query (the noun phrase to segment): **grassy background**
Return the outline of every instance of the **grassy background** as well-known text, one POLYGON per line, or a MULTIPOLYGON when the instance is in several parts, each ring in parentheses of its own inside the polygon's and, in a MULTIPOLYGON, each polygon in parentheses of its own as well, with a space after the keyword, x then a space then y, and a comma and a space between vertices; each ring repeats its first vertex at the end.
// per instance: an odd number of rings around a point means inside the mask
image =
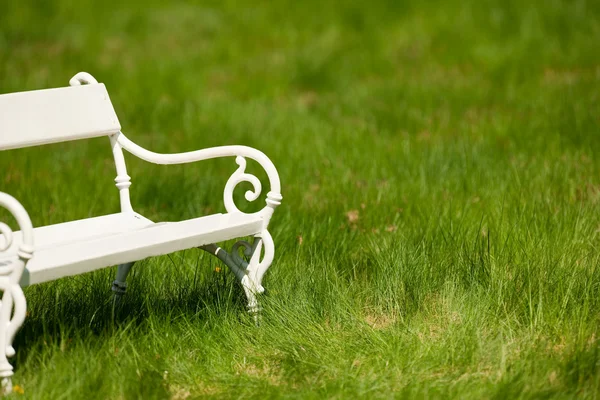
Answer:
MULTIPOLYGON (((600 251, 600 163, 595 156, 600 149, 600 2, 590 0, 560 1, 475 0, 379 2, 263 1, 243 5, 233 1, 129 3, 61 0, 56 2, 0 1, 0 93, 64 86, 77 71, 88 71, 106 84, 126 134, 141 145, 159 152, 175 152, 226 144, 245 144, 264 150, 280 170, 284 200, 270 224, 277 248, 276 259, 265 279, 264 322, 258 330, 244 312, 245 298, 230 272, 217 270, 218 261, 194 250, 139 262, 134 268, 124 308, 113 314, 110 287, 115 268, 27 288, 29 315, 16 341, 15 382, 28 398, 144 398, 325 397, 596 398, 600 392, 600 251)), ((21 200, 37 226, 118 211, 115 173, 107 138, 2 152, 0 188, 21 200)), ((158 167, 127 157, 134 208, 153 220, 188 218, 222 210, 222 189, 236 166, 232 158, 185 166, 158 167)), ((256 164, 250 168, 265 180, 256 164)))

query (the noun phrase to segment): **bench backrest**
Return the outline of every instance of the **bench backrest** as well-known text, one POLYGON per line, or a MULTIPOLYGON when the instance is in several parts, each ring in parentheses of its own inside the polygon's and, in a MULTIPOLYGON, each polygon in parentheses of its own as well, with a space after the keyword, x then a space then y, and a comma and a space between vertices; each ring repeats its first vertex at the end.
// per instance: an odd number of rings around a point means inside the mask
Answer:
POLYGON ((104 84, 95 83, 85 85, 43 90, 22 92, 0 95, 0 150, 12 149, 79 139, 111 135, 120 131, 121 127, 104 84))

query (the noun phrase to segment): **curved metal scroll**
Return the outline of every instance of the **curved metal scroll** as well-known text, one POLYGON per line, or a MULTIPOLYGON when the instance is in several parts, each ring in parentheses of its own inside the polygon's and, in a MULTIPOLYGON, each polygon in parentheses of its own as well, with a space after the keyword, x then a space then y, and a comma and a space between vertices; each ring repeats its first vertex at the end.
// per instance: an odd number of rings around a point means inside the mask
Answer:
POLYGON ((17 246, 16 252, 12 252, 0 261, 0 288, 3 292, 0 309, 0 376, 4 381, 12 376, 13 367, 8 362, 7 358, 16 354, 12 345, 15 334, 22 324, 26 315, 26 301, 19 283, 27 261, 33 257, 33 227, 30 219, 26 211, 20 203, 10 195, 0 192, 0 206, 6 208, 15 218, 20 229, 22 239, 20 243, 15 242, 12 230, 5 223, 0 223, 0 233, 2 237, 0 244, 0 251, 5 252, 10 250, 17 246))

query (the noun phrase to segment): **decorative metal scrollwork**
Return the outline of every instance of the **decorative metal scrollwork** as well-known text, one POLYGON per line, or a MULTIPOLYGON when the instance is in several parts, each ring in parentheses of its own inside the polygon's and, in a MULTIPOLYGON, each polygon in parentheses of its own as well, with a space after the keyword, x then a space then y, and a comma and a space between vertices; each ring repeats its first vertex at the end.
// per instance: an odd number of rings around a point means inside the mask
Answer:
POLYGON ((13 254, 11 249, 15 243, 15 236, 9 226, 0 222, 0 251, 10 251, 9 256, 0 261, 0 290, 3 292, 0 305, 0 374, 3 390, 10 389, 10 378, 13 374, 13 368, 6 358, 16 354, 12 344, 15 334, 22 324, 26 316, 26 301, 19 282, 27 261, 33 257, 33 229, 30 218, 21 204, 11 196, 0 192, 0 206, 4 207, 14 216, 21 231, 18 242, 18 247, 13 254))
MULTIPOLYGON (((274 258, 274 243, 267 227, 275 208, 281 204, 282 197, 280 193, 279 179, 272 164, 264 162, 259 162, 265 169, 269 176, 272 190, 266 195, 266 206, 260 211, 253 214, 259 214, 263 220, 263 228, 255 237, 253 244, 243 241, 235 242, 230 253, 213 244, 202 246, 202 249, 216 256, 228 266, 240 281, 248 300, 248 307, 250 311, 256 313, 259 309, 257 294, 263 293, 265 289, 262 285, 262 279, 274 258), (240 256, 239 249, 244 246, 244 255, 250 258, 250 262, 245 260, 240 256)), ((246 200, 252 202, 260 196, 262 188, 260 181, 256 176, 246 173, 246 159, 242 156, 238 155, 235 162, 240 166, 231 176, 227 182, 224 191, 224 204, 228 213, 241 212, 235 204, 233 198, 234 189, 240 182, 247 182, 253 185, 253 190, 248 190, 245 194, 246 200)))
POLYGON ((257 294, 263 293, 265 289, 262 285, 262 278, 274 259, 274 244, 270 233, 265 229, 251 244, 245 241, 238 241, 232 247, 231 253, 213 244, 202 246, 202 249, 214 255, 227 265, 236 276, 241 283, 248 300, 248 307, 251 312, 258 312, 258 307, 257 294), (239 251, 242 246, 244 247, 244 256, 250 257, 250 261, 246 261, 240 256, 239 251))
POLYGON ((6 224, 2 222, 0 222, 0 233, 1 237, 0 242, 0 252, 6 251, 7 250, 11 247, 13 240, 13 233, 11 228, 6 224))
POLYGON ((226 184, 224 192, 224 205, 228 213, 240 212, 233 199, 233 193, 235 188, 239 183, 246 182, 252 184, 253 190, 246 191, 245 196, 246 200, 250 202, 254 201, 261 195, 262 187, 260 180, 254 175, 246 173, 245 170, 247 162, 245 158, 241 156, 236 156, 236 163, 240 166, 230 177, 226 184))
POLYGON ((247 261, 241 257, 240 258, 239 249, 240 247, 244 247, 244 256, 251 258, 253 251, 253 246, 249 243, 245 241, 237 241, 232 247, 231 252, 231 256, 237 265, 242 265, 247 264, 247 261))

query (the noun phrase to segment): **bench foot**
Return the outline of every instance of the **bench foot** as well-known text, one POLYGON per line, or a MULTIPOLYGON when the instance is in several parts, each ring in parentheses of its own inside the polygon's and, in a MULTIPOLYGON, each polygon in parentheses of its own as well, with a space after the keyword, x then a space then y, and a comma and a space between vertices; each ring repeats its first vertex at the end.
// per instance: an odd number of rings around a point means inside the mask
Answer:
POLYGON ((12 385, 12 377, 3 377, 0 384, 1 388, 1 394, 4 395, 9 395, 11 394, 13 390, 12 385))
POLYGON ((134 264, 134 261, 129 263, 122 264, 117 267, 117 271, 116 278, 113 282, 111 290, 114 292, 115 296, 120 297, 126 293, 127 286, 126 279, 129 272, 134 264))
POLYGON ((251 244, 245 241, 239 241, 234 244, 230 253, 213 244, 202 246, 200 248, 215 256, 225 263, 232 271, 241 283, 248 300, 248 309, 250 313, 254 314, 255 320, 258 322, 260 310, 258 296, 266 291, 262 285, 262 279, 267 270, 270 266, 274 257, 274 244, 270 233, 265 229, 261 234, 254 238, 254 242, 251 244), (240 256, 239 250, 243 246, 245 256, 250 258, 249 263, 240 256), (261 261, 261 253, 263 256, 261 261))

